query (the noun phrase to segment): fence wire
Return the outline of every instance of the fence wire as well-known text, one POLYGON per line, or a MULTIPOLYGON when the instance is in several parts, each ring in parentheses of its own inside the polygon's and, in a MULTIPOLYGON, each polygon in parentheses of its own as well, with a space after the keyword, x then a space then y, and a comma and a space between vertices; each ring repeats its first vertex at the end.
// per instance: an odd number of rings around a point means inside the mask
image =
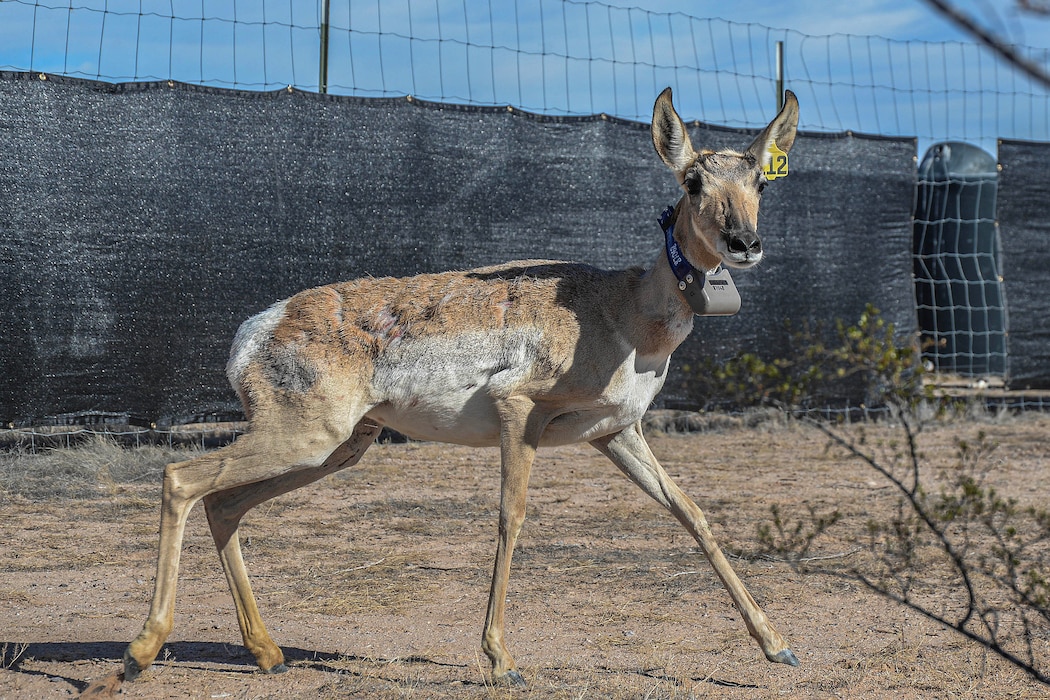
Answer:
MULTIPOLYGON (((683 115, 706 122, 745 127, 763 126, 776 97, 776 44, 783 42, 785 83, 803 100, 802 129, 919 137, 921 147, 940 140, 966 139, 993 153, 996 138, 1042 140, 1050 131, 1050 93, 978 43, 902 41, 867 35, 810 35, 763 25, 611 5, 593 0, 402 0, 339 0, 330 4, 327 89, 334 93, 364 96, 414 96, 434 101, 509 106, 550 115, 605 114, 643 122, 649 118, 653 95, 669 84, 675 88, 683 115)), ((232 0, 222 3, 134 0, 78 0, 77 4, 44 0, 10 0, 0 3, 0 69, 52 73, 112 82, 166 80, 250 90, 319 89, 320 4, 285 0, 232 0)), ((1020 55, 1041 66, 1050 62, 1047 50, 1015 46, 1020 55)))
MULTIPOLYGON (((336 94, 381 97, 410 95, 443 103, 509 106, 546 115, 604 114, 635 121, 648 121, 654 94, 671 84, 681 114, 691 120, 747 128, 765 125, 776 98, 776 45, 783 43, 785 83, 803 102, 802 129, 918 137, 920 156, 933 144, 964 140, 994 155, 999 140, 1044 141, 1050 133, 1050 92, 976 43, 903 41, 864 35, 812 35, 756 24, 617 6, 594 0, 350 0, 334 1, 329 15, 327 89, 336 94)), ((68 76, 108 82, 168 80, 237 90, 319 89, 321 14, 319 4, 287 0, 231 0, 221 3, 179 0, 7 0, 0 3, 0 70, 68 76)), ((916 214, 915 274, 920 325, 930 345, 925 356, 932 369, 971 376, 1008 374, 1006 308, 999 284, 1011 271, 1001 266, 995 209, 974 214, 953 200, 972 180, 951 173, 931 186, 952 192, 916 214)), ((1046 50, 1018 46, 1021 55, 1043 66, 1050 61, 1046 50)), ((134 439, 156 438, 149 430, 134 439)))
MULTIPOLYGON (((247 421, 220 425, 203 424, 165 428, 107 425, 103 427, 0 428, 0 451, 15 451, 33 454, 61 448, 69 449, 93 440, 101 439, 110 440, 128 448, 150 446, 216 448, 227 445, 249 429, 247 421)), ((1050 393, 1011 394, 1007 392, 994 392, 986 395, 981 391, 975 391, 945 399, 969 408, 971 414, 997 417, 1007 414, 1050 411, 1050 393)), ((894 410, 884 405, 846 404, 783 410, 791 418, 806 418, 836 423, 860 423, 894 419, 894 410)), ((383 429, 376 442, 408 442, 408 438, 392 430, 383 429)), ((672 419, 664 423, 656 416, 650 423, 658 430, 677 430, 679 423, 672 419)), ((728 407, 717 412, 732 416, 745 416, 748 412, 728 407)))

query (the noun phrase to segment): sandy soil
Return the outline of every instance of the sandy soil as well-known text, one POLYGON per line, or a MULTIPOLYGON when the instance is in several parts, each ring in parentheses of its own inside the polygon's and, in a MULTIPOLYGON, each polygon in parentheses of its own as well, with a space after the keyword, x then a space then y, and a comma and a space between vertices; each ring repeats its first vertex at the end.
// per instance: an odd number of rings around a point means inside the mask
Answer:
MULTIPOLYGON (((157 662, 135 682, 121 684, 119 659, 144 620, 152 587, 159 489, 156 484, 109 484, 97 498, 35 501, 15 497, 0 504, 0 647, 0 698, 63 698, 89 691, 128 698, 506 698, 1047 698, 1050 689, 945 627, 874 594, 841 572, 863 557, 866 522, 890 519, 898 500, 887 482, 859 461, 848 459, 811 426, 775 421, 749 427, 737 419, 703 433, 652 435, 650 442, 667 469, 703 509, 745 584, 788 639, 802 664, 798 669, 766 663, 724 591, 686 531, 589 446, 542 450, 532 475, 528 517, 514 562, 508 606, 508 641, 530 686, 523 691, 491 687, 479 642, 496 533, 498 477, 497 452, 424 443, 376 445, 356 468, 257 508, 242 525, 245 553, 264 618, 291 663, 289 674, 262 676, 240 644, 233 608, 200 507, 191 515, 184 550, 175 630, 157 662), (775 503, 789 522, 838 509, 843 519, 815 542, 809 555, 824 557, 802 571, 764 555, 757 532, 775 503)), ((990 457, 989 483, 1022 502, 1047 506, 1050 417, 1030 415, 1002 420, 951 424, 926 432, 922 443, 931 474, 952 468, 955 438, 971 440, 982 429, 999 445, 990 457)), ((957 605, 952 581, 931 581, 928 594, 940 613, 957 605)), ((900 439, 892 425, 848 429, 874 446, 900 439)), ((1050 659, 1050 642, 1044 632, 1034 640, 1037 657, 1050 659)))

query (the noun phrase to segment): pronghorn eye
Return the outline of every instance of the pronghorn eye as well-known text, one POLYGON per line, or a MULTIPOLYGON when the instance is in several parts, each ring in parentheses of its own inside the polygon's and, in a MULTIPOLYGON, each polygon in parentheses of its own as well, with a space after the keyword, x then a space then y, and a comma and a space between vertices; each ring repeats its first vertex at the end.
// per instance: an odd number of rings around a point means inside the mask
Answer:
POLYGON ((766 188, 767 182, 765 179, 763 179, 759 181, 757 189, 759 194, 762 194, 765 188, 766 188))
POLYGON ((683 183, 689 195, 699 195, 702 189, 702 182, 700 176, 688 176, 683 183))

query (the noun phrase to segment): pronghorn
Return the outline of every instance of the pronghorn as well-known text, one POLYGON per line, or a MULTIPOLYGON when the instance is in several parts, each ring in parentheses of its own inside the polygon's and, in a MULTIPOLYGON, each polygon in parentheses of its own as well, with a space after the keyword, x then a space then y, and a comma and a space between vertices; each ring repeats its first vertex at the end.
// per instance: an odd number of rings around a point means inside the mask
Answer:
MULTIPOLYGON (((283 654, 268 633, 257 608, 240 550, 237 524, 252 507, 357 463, 384 425, 416 439, 501 448, 501 489, 498 541, 481 646, 491 661, 494 681, 515 685, 525 684, 504 641, 504 609, 512 555, 525 513, 527 484, 537 447, 587 441, 604 454, 639 487, 670 511, 696 539, 741 613, 748 630, 769 660, 797 666, 796 657, 738 578, 715 541, 704 514, 660 466, 643 437, 640 421, 664 383, 671 355, 692 330, 694 316, 664 249, 648 268, 608 271, 570 262, 529 260, 470 270, 403 278, 366 278, 306 290, 244 321, 235 337, 226 371, 250 421, 249 431, 225 448, 165 467, 157 571, 151 607, 143 630, 124 652, 125 679, 132 680, 152 663, 172 629, 177 575, 185 525, 192 506, 201 498, 235 603, 243 640, 264 673, 286 672, 283 654)), ((658 155, 674 173, 683 191, 666 241, 697 270, 752 267, 764 256, 755 225, 770 152, 786 153, 795 141, 798 101, 787 91, 784 107, 744 152, 695 152, 667 88, 656 100, 650 132, 658 155)))

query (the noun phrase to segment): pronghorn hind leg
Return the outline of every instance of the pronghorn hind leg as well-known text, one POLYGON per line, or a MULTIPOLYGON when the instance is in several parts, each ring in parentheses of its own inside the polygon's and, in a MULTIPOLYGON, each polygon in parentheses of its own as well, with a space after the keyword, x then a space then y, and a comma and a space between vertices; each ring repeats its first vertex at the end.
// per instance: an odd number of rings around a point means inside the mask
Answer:
POLYGON ((234 599, 238 622, 244 645, 254 656, 259 667, 264 673, 281 673, 287 671, 282 651, 270 636, 260 615, 243 560, 237 531, 239 522, 248 509, 230 512, 222 507, 222 497, 228 494, 237 495, 241 488, 205 496, 204 503, 212 535, 215 542, 227 581, 234 599))
POLYGON ((172 485, 171 473, 181 464, 177 463, 166 466, 163 487, 156 581, 148 618, 142 630, 126 649, 123 658, 125 680, 131 681, 152 664, 173 627, 173 609, 179 561, 186 520, 197 499, 188 499, 179 497, 172 485))
POLYGON ((200 500, 210 494, 292 474, 297 470, 306 470, 325 461, 344 440, 349 431, 340 438, 325 429, 316 429, 313 434, 301 433, 294 447, 286 440, 275 439, 264 431, 248 433, 226 447, 185 462, 169 464, 165 469, 163 485, 157 567, 157 572, 149 614, 141 632, 128 646, 124 655, 125 679, 131 681, 152 664, 173 627, 175 598, 180 556, 187 518, 193 506, 200 500))
POLYGON ((280 673, 286 671, 283 653, 269 635, 260 615, 240 549, 238 532, 239 522, 250 509, 272 498, 292 491, 338 471, 356 464, 381 431, 381 426, 362 420, 356 427, 350 438, 336 449, 322 465, 289 473, 261 482, 246 485, 208 495, 204 499, 210 527, 235 604, 239 626, 245 647, 252 653, 263 673, 280 673))
POLYGON ((739 610, 750 634, 758 643, 767 659, 771 661, 796 666, 800 663, 783 638, 744 586, 717 544, 701 509, 680 489, 663 469, 649 448, 642 434, 641 425, 637 423, 616 434, 595 440, 591 444, 608 457, 639 487, 671 512, 695 538, 739 610))

